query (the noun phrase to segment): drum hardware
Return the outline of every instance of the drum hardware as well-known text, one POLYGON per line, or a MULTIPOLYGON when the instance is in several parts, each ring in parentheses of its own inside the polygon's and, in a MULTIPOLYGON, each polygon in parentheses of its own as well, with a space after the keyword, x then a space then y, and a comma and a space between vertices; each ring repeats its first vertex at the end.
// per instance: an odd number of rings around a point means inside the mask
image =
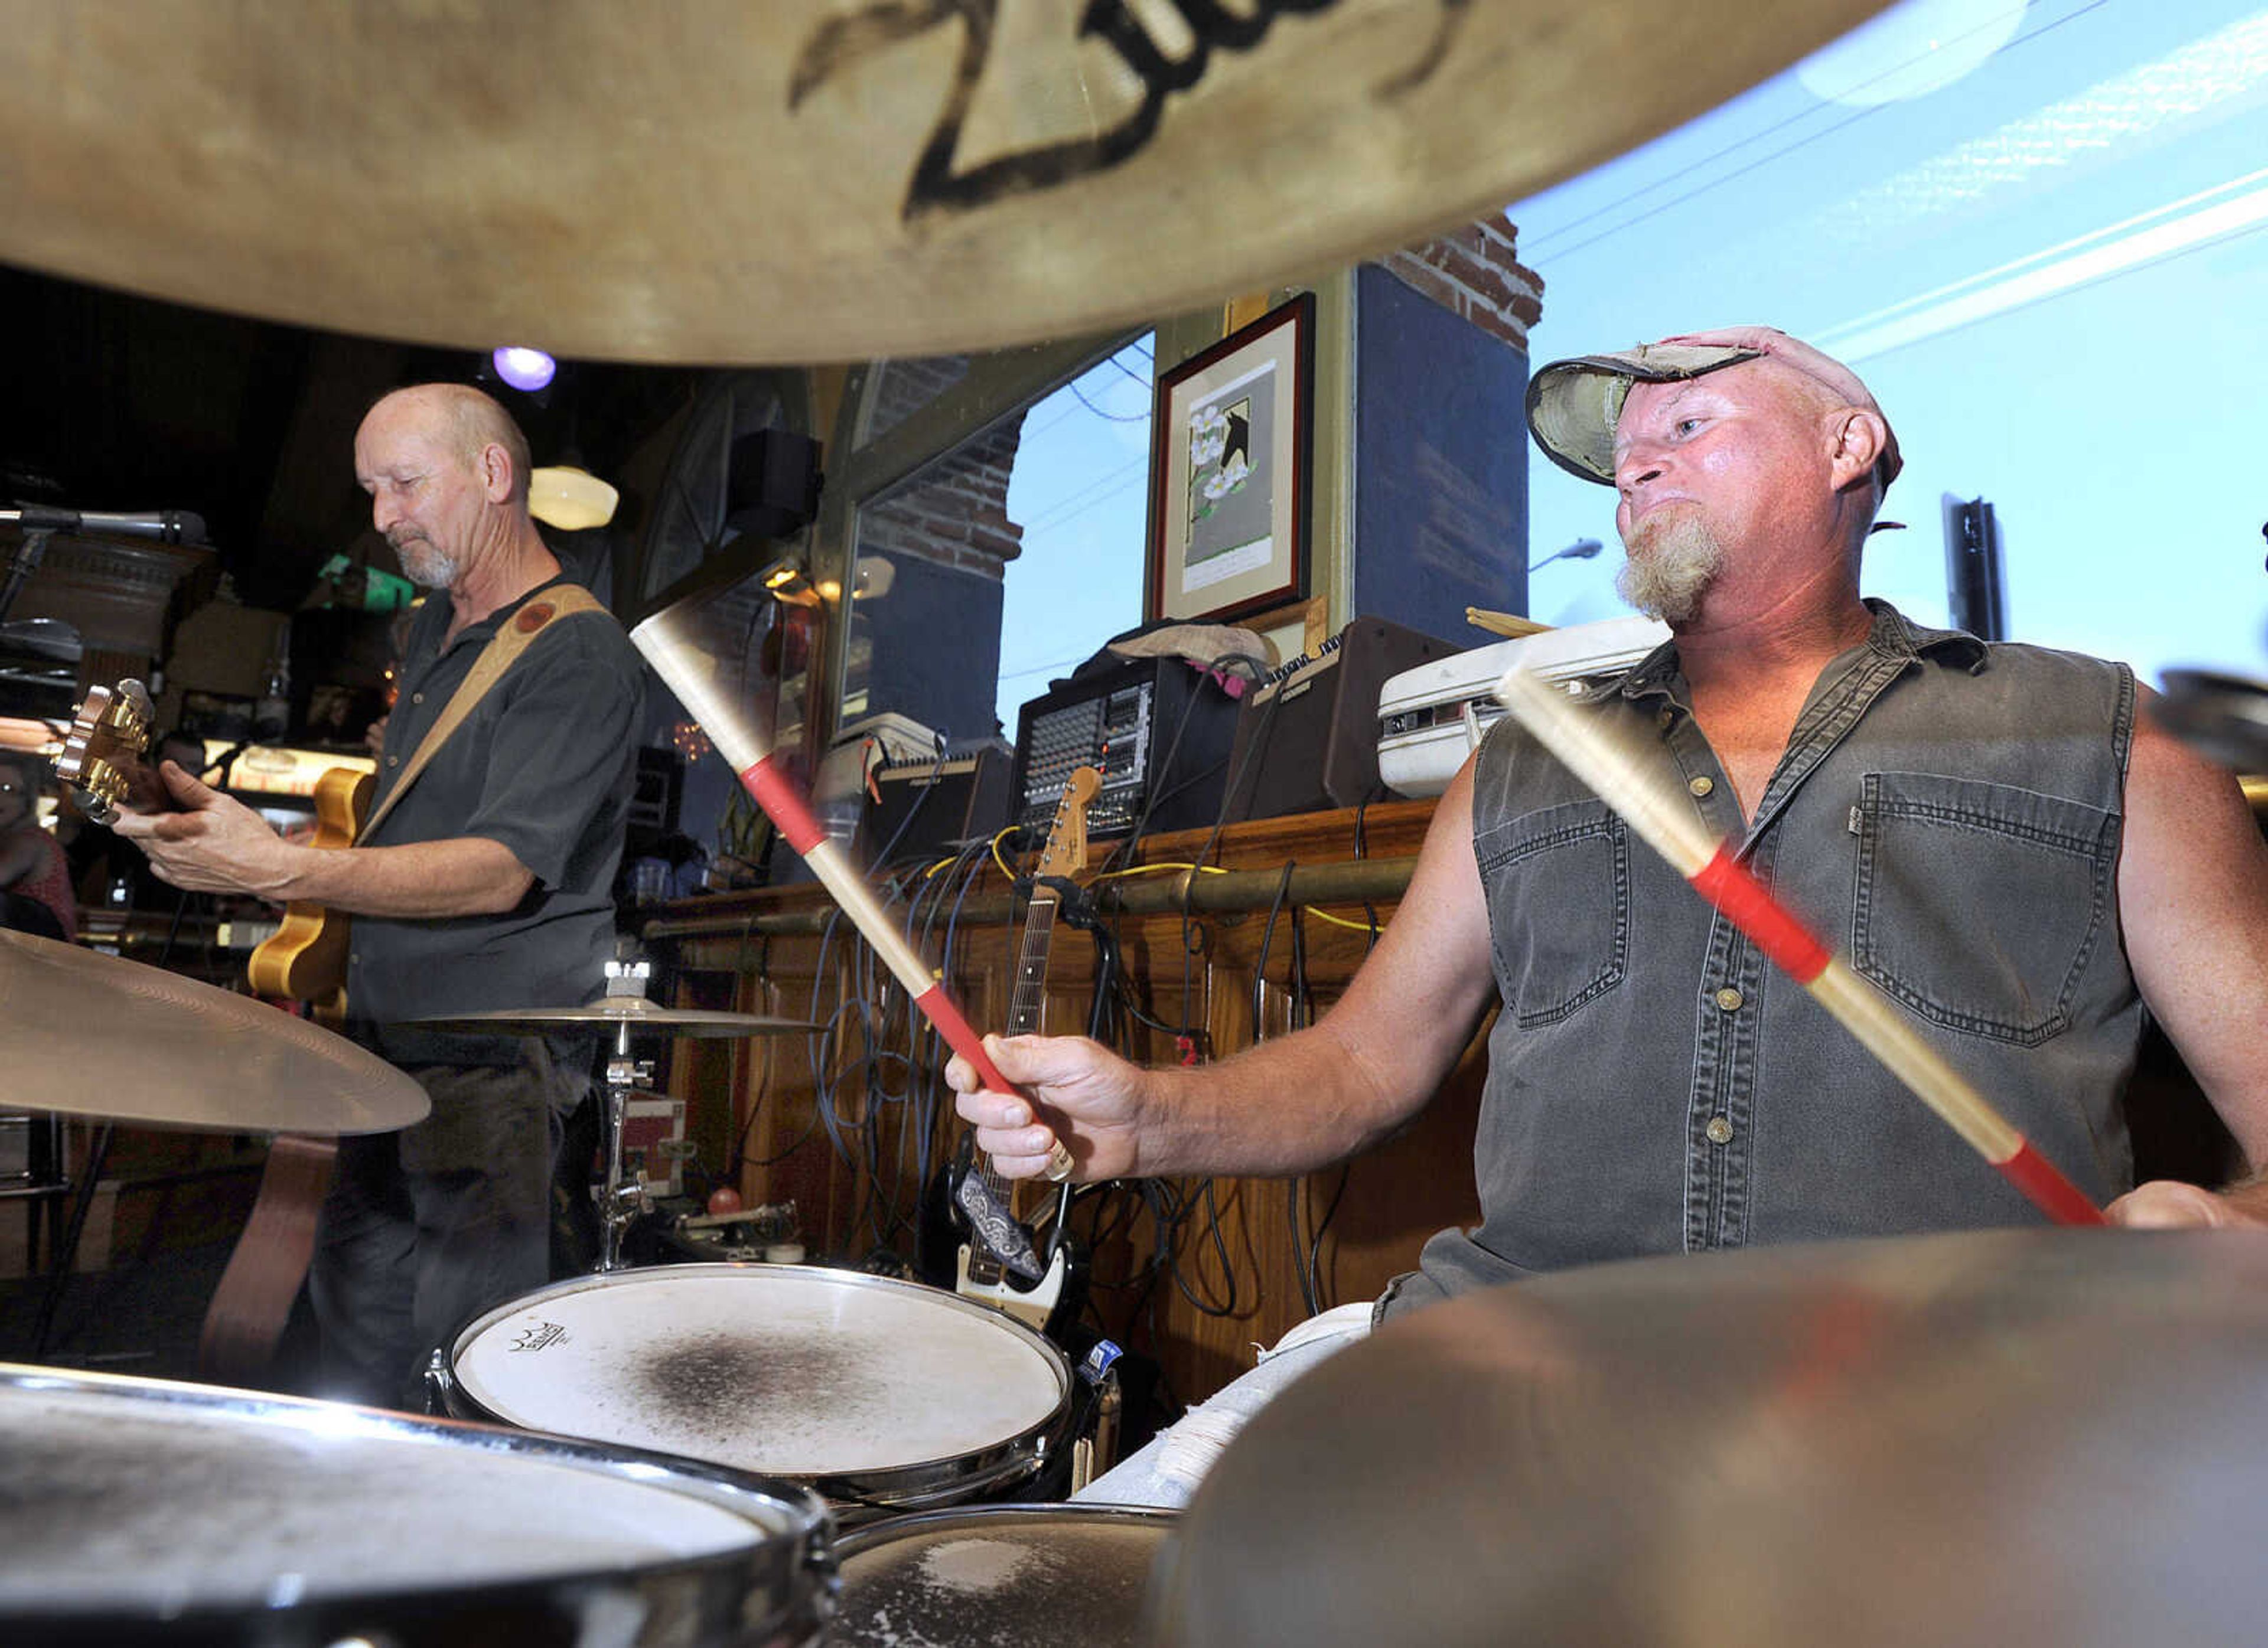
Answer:
POLYGON ((1123 1352, 1115 1341, 1099 1339, 1079 1363, 1078 1370, 1081 1381, 1092 1392, 1086 1423, 1076 1428, 1068 1490, 1075 1495, 1116 1463, 1118 1436, 1123 1410, 1123 1394, 1116 1367, 1123 1352))
POLYGON ((1559 1643, 1803 1644, 2235 1643, 2257 1640, 2268 1595, 2268 1414, 2259 1371, 2268 1360, 2268 1242, 2250 1233, 2036 1228, 1786 1246, 1656 1258, 1556 1273, 1424 1306, 1311 1369, 1255 1415, 1199 1486, 1161 1579, 1159 1643, 1185 1648, 1265 1640, 1313 1644, 1559 1643))
POLYGON ((665 1007, 649 1001, 644 991, 652 964, 639 960, 609 960, 606 964, 606 995, 598 1001, 576 1008, 509 1009, 413 1020, 420 1027, 477 1034, 539 1035, 572 1026, 599 1026, 612 1030, 615 1040, 605 1069, 604 1181, 593 1190, 600 1221, 601 1247, 595 1270, 602 1275, 622 1269, 622 1240, 631 1222, 654 1210, 652 1197, 642 1181, 625 1177, 622 1137, 626 1107, 632 1095, 651 1093, 652 1062, 630 1056, 630 1039, 635 1031, 674 1037, 740 1037, 815 1029, 809 1023, 730 1012, 665 1007))
POLYGON ((0 1365, 0 1447, 10 1491, 0 1498, 0 1639, 17 1648, 68 1644, 263 1644, 263 1648, 322 1648, 325 1644, 500 1642, 580 1648, 817 1648, 835 1608, 836 1580, 827 1509, 806 1489, 689 1460, 324 1402, 158 1380, 0 1365))
POLYGON ((1152 1571, 1180 1524, 1177 1512, 1104 1505, 1041 1504, 998 1505, 909 1514, 850 1531, 837 1542, 836 1553, 843 1589, 832 1640, 880 1648, 917 1641, 944 1648, 998 1644, 1079 1644, 1081 1648, 1130 1648, 1138 1643, 1152 1571))
POLYGON ((678 1215, 669 1228, 678 1241, 691 1250, 709 1249, 703 1258, 800 1263, 803 1254, 796 1203, 791 1200, 723 1213, 687 1213, 678 1215))

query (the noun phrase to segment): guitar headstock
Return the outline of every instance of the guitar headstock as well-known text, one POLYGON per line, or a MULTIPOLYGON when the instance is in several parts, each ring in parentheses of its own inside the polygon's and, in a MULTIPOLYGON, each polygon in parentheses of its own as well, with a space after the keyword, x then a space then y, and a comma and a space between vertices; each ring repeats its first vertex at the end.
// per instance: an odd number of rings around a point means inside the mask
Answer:
POLYGON ((114 821, 150 744, 154 710, 144 683, 131 678, 120 681, 115 688, 92 686, 78 707, 61 754, 55 760, 55 773, 80 809, 97 822, 107 826, 114 821))
POLYGON ((1080 766, 1070 775, 1050 827, 1049 834, 1035 873, 1036 877, 1068 879, 1085 867, 1087 853, 1086 818, 1087 806, 1101 785, 1101 774, 1093 766, 1080 766))

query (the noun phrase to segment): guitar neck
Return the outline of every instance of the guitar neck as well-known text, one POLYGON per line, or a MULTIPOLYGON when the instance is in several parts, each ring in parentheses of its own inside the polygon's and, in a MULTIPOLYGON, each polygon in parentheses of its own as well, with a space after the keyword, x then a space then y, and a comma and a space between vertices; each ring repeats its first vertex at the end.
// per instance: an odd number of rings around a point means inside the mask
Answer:
MULTIPOLYGON (((1006 1034, 1015 1035, 1035 1034, 1042 1026, 1046 978, 1059 899, 1053 888, 1036 887, 1028 905, 1006 1024, 1006 1034)), ((979 1172, 988 1188, 1005 1203, 1011 1200, 1012 1188, 987 1156, 979 1153, 979 1172)))

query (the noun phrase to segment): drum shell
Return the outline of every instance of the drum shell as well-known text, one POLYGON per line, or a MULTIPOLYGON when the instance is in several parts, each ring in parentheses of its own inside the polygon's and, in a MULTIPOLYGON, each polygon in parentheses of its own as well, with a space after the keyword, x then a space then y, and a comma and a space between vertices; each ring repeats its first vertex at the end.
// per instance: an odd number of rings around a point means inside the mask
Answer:
MULTIPOLYGON (((718 1508, 749 1525, 749 1542, 735 1549, 623 1563, 612 1569, 350 1590, 325 1581, 312 1596, 257 1603, 220 1596, 125 1601, 114 1595, 25 1601, 0 1584, 0 1639, 15 1648, 49 1644, 265 1648, 319 1648, 355 1640, 394 1648, 510 1642, 516 1648, 812 1648, 824 1642, 836 1600, 832 1521, 820 1500, 803 1487, 707 1464, 529 1432, 219 1387, 0 1365, 0 1400, 51 1393, 118 1404, 119 1419, 253 1432, 314 1431, 342 1448, 444 1447, 453 1458, 560 1467, 718 1508)), ((0 1566, 20 1548, 0 1516, 0 1566)), ((33 1516, 47 1514, 35 1487, 19 1501, 33 1516)), ((563 1528, 576 1511, 562 1505, 563 1528)))
POLYGON ((814 1266, 717 1263, 675 1265, 570 1278, 494 1307, 466 1324, 436 1356, 432 1394, 442 1410, 457 1418, 519 1427, 524 1417, 486 1404, 469 1389, 461 1365, 480 1336, 522 1312, 593 1290, 637 1286, 648 1278, 695 1282, 710 1278, 745 1278, 753 1296, 770 1282, 802 1283, 882 1293, 941 1310, 953 1310, 1012 1338, 1048 1364, 1057 1396, 1046 1417, 988 1444, 952 1456, 915 1459, 883 1467, 807 1472, 765 1469, 758 1475, 804 1485, 832 1503, 839 1520, 849 1526, 869 1517, 932 1509, 1009 1492, 1035 1476, 1069 1440, 1073 1378, 1064 1354, 1041 1335, 996 1310, 937 1288, 888 1277, 814 1266))
POLYGON ((1140 1642, 1156 1561, 1181 1522, 1178 1511, 1109 1504, 998 1504, 895 1517, 845 1534, 836 1547, 843 1595, 830 1640, 849 1648, 918 1640, 947 1648, 1012 1648, 1070 1642, 1089 1648, 1130 1648, 1140 1642), (937 1598, 933 1612, 924 1610, 902 1567, 884 1571, 877 1558, 949 1535, 976 1544, 1007 1543, 1020 1539, 1057 1561, 1051 1571, 1035 1576, 1019 1570, 976 1596, 937 1598), (1098 1573, 1099 1563, 1136 1539, 1147 1540, 1152 1549, 1141 1573, 1098 1573), (1102 1549, 1077 1550, 1080 1534, 1108 1536, 1102 1549), (1058 1537, 1065 1549, 1051 1554, 1037 1534, 1058 1537))

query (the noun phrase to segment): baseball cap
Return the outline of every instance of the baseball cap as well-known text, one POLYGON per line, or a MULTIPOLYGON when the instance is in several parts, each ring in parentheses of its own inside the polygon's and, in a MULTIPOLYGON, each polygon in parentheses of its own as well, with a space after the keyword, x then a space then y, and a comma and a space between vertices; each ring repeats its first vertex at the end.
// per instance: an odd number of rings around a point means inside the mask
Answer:
POLYGON ((1811 346, 1774 328, 1751 325, 1679 335, 1622 351, 1572 357, 1545 364, 1530 379, 1527 395, 1528 421, 1539 445, 1557 465, 1582 479, 1613 484, 1615 430, 1631 382, 1680 382, 1749 360, 1768 357, 1824 385, 1849 405, 1870 411, 1883 421, 1887 438, 1875 471, 1885 489, 1903 467, 1896 440, 1881 408, 1861 380, 1849 368, 1811 346))

